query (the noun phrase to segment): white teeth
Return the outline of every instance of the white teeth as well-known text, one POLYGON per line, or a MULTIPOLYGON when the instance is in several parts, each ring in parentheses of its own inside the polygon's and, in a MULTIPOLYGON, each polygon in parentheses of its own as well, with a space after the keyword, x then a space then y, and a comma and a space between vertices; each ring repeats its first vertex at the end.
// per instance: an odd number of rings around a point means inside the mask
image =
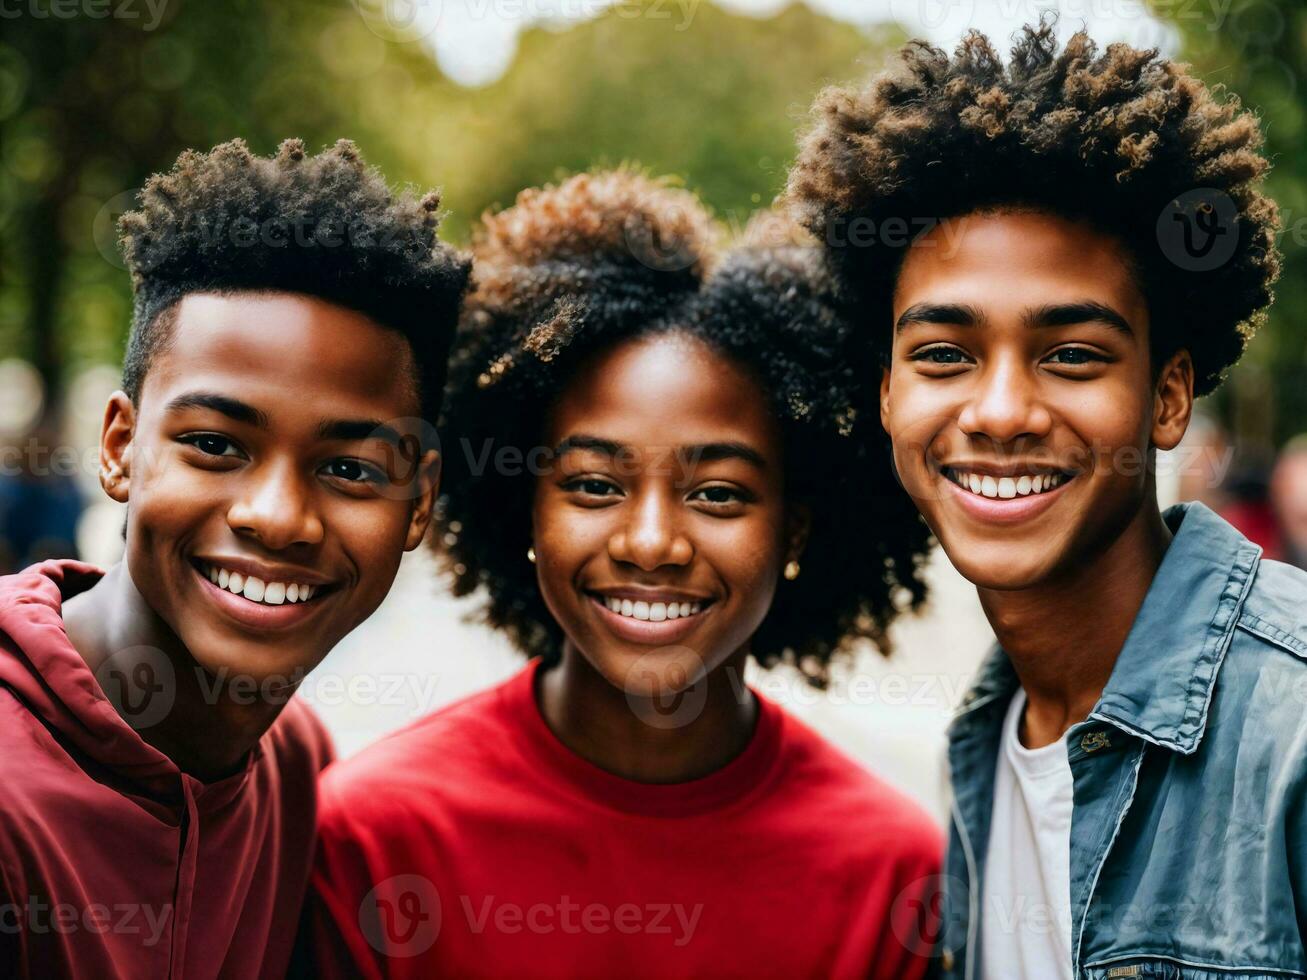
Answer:
POLYGON ((1044 492, 1065 482, 1065 478, 1059 474, 1029 474, 1016 477, 1006 477, 996 478, 973 473, 954 472, 950 478, 960 486, 974 493, 993 499, 1011 499, 1044 492))
POLYGON ((604 597, 603 601, 606 608, 616 614, 642 621, 659 622, 687 617, 699 613, 702 608, 702 603, 678 602, 652 602, 604 597))
POLYGON ((275 605, 307 601, 316 593, 316 587, 303 584, 276 582, 267 583, 256 577, 247 577, 238 572, 234 572, 213 566, 204 565, 205 573, 209 579, 223 589, 252 601, 275 605))

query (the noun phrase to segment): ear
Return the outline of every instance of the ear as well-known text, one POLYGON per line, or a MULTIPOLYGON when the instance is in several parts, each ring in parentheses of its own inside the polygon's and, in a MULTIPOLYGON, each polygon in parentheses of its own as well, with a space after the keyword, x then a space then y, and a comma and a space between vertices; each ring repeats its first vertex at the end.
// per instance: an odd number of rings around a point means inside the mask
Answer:
POLYGON ((435 449, 425 451, 419 463, 418 484, 418 493, 415 499, 405 543, 405 551, 412 551, 420 545, 431 523, 436 497, 438 496, 442 462, 441 454, 435 449))
POLYGON ((135 418, 135 408, 130 399, 123 391, 117 390, 111 395, 106 406, 99 449, 100 483, 105 493, 112 499, 120 503, 127 503, 130 494, 135 418))
POLYGON ((1191 354, 1186 350, 1179 350, 1166 362, 1159 374, 1154 395, 1153 425, 1151 435, 1152 446, 1162 450, 1171 450, 1179 444, 1188 426, 1192 413, 1194 398, 1194 368, 1191 354))
POLYGON ((888 408, 889 402, 890 370, 889 365, 883 365, 881 369, 882 373, 880 385, 880 395, 879 404, 881 424, 885 431, 889 432, 889 412, 888 408))
POLYGON ((799 560, 806 547, 811 529, 811 508, 805 504, 796 504, 790 507, 787 515, 786 538, 787 547, 785 557, 786 562, 799 560))

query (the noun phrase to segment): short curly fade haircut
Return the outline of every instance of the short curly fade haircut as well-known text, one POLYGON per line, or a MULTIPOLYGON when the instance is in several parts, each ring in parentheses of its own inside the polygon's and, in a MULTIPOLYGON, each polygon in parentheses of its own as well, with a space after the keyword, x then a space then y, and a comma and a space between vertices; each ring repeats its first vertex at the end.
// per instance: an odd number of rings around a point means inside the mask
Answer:
POLYGON ((864 319, 887 325, 872 338, 883 358, 889 352, 892 287, 909 241, 847 246, 849 228, 890 229, 986 211, 1012 208, 1041 210, 1086 223, 1124 243, 1150 311, 1154 371, 1179 349, 1188 349, 1194 361, 1196 394, 1206 394, 1218 385, 1265 315, 1279 269, 1277 208, 1258 186, 1268 168, 1258 122, 1234 97, 1222 98, 1179 64, 1124 44, 1110 44, 1102 54, 1083 30, 1058 51, 1053 17, 1019 31, 1006 66, 985 36, 972 31, 951 56, 921 40, 902 47, 896 64, 863 87, 827 89, 814 102, 814 119, 789 178, 784 198, 797 220, 824 240, 864 319), (1230 257, 1216 269, 1197 271, 1189 263, 1173 261, 1159 235, 1159 218, 1168 208, 1209 210, 1221 201, 1237 239, 1230 257))
POLYGON ((236 138, 205 153, 188 150, 180 155, 169 173, 153 175, 142 188, 140 209, 124 214, 119 223, 120 241, 133 284, 134 311, 123 371, 124 391, 137 403, 152 359, 169 345, 177 301, 192 292, 286 291, 311 295, 359 312, 408 339, 417 369, 416 387, 424 417, 435 423, 439 413, 449 350, 455 336, 459 307, 469 279, 469 260, 437 239, 441 203, 438 193, 392 195, 380 173, 366 165, 353 142, 343 139, 316 156, 307 155, 301 139, 285 139, 272 159, 254 156, 244 141, 236 138))
POLYGON ((773 606, 752 641, 751 653, 762 666, 793 662, 814 685, 825 684, 832 659, 862 637, 888 652, 887 630, 896 613, 926 596, 920 573, 930 534, 893 476, 886 447, 858 435, 875 417, 856 406, 858 341, 849 323, 838 315, 820 250, 810 247, 738 248, 714 271, 716 229, 702 205, 688 193, 630 170, 576 176, 558 186, 523 192, 514 207, 486 219, 474 249, 474 282, 451 375, 443 433, 446 450, 445 491, 437 511, 437 544, 459 596, 486 588, 485 620, 527 653, 553 663, 561 653, 563 633, 547 610, 525 553, 531 542, 533 475, 501 472, 486 464, 488 446, 537 447, 550 406, 580 366, 603 350, 656 333, 677 333, 698 339, 746 369, 770 398, 782 426, 788 500, 811 503, 812 523, 799 580, 780 582, 773 606))

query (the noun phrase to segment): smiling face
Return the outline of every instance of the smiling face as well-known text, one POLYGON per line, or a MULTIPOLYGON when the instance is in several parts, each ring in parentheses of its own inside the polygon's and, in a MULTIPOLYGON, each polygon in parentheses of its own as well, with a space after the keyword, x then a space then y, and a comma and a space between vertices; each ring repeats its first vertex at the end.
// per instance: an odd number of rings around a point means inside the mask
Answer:
POLYGON ((1149 358, 1149 313, 1122 246, 1082 224, 1039 212, 976 213, 955 220, 947 236, 939 226, 907 251, 893 296, 894 335, 891 362, 882 382, 881 412, 901 478, 955 566, 982 589, 1011 590, 1029 588, 1079 571, 1157 500, 1149 453, 1174 446, 1183 434, 1192 402, 1192 371, 1187 353, 1176 354, 1155 374, 1149 358))
POLYGON ((389 590, 403 551, 417 547, 428 523, 439 463, 435 451, 415 452, 418 408, 411 351, 403 337, 360 314, 316 298, 287 293, 189 294, 176 306, 168 345, 153 357, 137 406, 118 392, 108 408, 101 456, 126 476, 106 489, 128 505, 126 563, 136 588, 202 667, 263 680, 294 679, 317 664, 338 641, 374 611, 389 590))
POLYGON ((625 342, 585 364, 571 380, 546 418, 545 444, 556 449, 554 465, 538 476, 532 518, 539 585, 547 606, 575 649, 615 687, 643 696, 683 690, 745 648, 770 607, 782 566, 801 544, 787 522, 783 492, 781 435, 764 393, 744 371, 696 339, 673 333, 625 342))

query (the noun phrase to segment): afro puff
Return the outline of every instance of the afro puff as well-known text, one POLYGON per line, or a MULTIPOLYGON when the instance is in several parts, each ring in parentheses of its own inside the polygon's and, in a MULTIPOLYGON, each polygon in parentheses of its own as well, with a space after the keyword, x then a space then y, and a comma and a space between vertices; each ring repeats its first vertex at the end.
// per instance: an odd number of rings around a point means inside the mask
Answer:
POLYGON ((308 294, 353 309, 402 334, 410 343, 420 376, 417 380, 425 418, 438 417, 449 349, 455 333, 460 302, 468 280, 468 261, 438 240, 439 194, 392 196, 381 174, 366 166, 353 142, 342 140, 317 156, 308 156, 300 139, 286 139, 272 159, 255 157, 238 138, 205 152, 182 152, 170 173, 151 176, 142 191, 140 209, 123 215, 119 224, 121 243, 134 288, 134 314, 124 367, 123 389, 136 402, 153 356, 168 344, 172 308, 186 293, 274 290, 308 294))
POLYGON ((1005 66, 987 38, 972 31, 951 56, 920 40, 901 48, 897 64, 861 88, 831 88, 819 95, 784 197, 797 219, 826 244, 863 317, 883 326, 871 336, 882 358, 887 354, 894 278, 911 239, 889 231, 981 211, 1014 207, 1038 209, 1085 222, 1123 242, 1133 260, 1135 276, 1149 305, 1155 370, 1175 351, 1186 348, 1194 360, 1196 393, 1213 391, 1263 318, 1279 270, 1276 205, 1258 189, 1267 168, 1258 121, 1232 97, 1220 99, 1181 65, 1124 44, 1111 44, 1102 54, 1082 30, 1058 52, 1053 18, 1022 29, 1005 66), (1184 221, 1213 224, 1226 241, 1218 263, 1199 263, 1172 236, 1184 221), (859 224, 872 243, 851 245, 859 224))
POLYGON ((878 452, 861 433, 862 419, 876 416, 857 407, 854 333, 838 314, 819 250, 797 246, 738 249, 709 275, 715 259, 713 222, 693 195, 626 170, 577 176, 559 186, 522 193, 515 207, 487 219, 474 248, 474 283, 451 376, 442 435, 446 447, 445 492, 437 509, 438 541, 458 596, 486 589, 485 619, 529 655, 556 662, 564 638, 541 598, 533 568, 523 557, 530 542, 534 476, 484 466, 487 446, 511 446, 523 453, 540 444, 547 411, 579 366, 598 352, 649 334, 675 332, 694 337, 746 368, 772 400, 785 445, 787 495, 796 503, 812 497, 813 520, 801 579, 780 583, 774 604, 751 644, 759 663, 794 662, 816 684, 824 683, 830 658, 856 638, 868 637, 887 650, 885 632, 905 588, 912 603, 925 596, 917 571, 929 534, 891 473, 887 447, 878 452))

